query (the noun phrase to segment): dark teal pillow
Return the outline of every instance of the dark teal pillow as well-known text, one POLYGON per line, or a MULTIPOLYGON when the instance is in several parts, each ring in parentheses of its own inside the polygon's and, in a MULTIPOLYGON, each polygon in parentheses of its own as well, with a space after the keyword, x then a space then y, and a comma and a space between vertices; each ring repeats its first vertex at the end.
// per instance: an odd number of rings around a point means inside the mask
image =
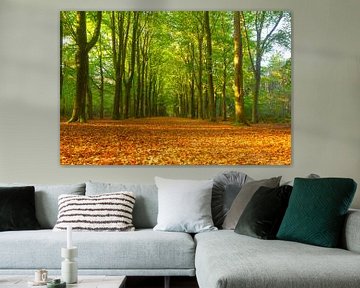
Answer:
POLYGON ((286 212, 277 234, 277 239, 284 240, 293 241, 325 247, 338 247, 339 241, 345 216, 354 196, 356 189, 356 182, 348 178, 321 178, 315 179, 295 178, 294 185, 286 212))

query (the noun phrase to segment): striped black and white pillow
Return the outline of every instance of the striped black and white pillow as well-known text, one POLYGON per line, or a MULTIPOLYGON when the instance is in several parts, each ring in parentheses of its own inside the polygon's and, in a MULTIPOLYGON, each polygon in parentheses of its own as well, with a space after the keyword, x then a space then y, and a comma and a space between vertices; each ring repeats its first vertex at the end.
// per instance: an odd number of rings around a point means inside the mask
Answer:
POLYGON ((58 197, 58 207, 59 209, 57 222, 54 228, 55 231, 66 230, 69 225, 72 226, 73 231, 133 231, 134 227, 132 221, 132 213, 135 202, 135 197, 133 193, 125 191, 123 192, 107 193, 99 195, 86 196, 70 195, 63 194, 58 197))

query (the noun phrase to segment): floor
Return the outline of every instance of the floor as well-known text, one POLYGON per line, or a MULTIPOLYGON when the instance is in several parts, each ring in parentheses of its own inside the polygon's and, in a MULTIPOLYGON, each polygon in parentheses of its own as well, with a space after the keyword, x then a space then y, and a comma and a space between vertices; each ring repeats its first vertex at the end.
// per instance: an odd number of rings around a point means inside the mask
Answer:
MULTIPOLYGON (((137 287, 146 288, 163 288, 164 286, 164 277, 134 277, 128 276, 126 282, 126 288, 133 288, 137 287)), ((170 287, 173 288, 198 288, 197 282, 195 277, 171 277, 170 283, 170 287)))

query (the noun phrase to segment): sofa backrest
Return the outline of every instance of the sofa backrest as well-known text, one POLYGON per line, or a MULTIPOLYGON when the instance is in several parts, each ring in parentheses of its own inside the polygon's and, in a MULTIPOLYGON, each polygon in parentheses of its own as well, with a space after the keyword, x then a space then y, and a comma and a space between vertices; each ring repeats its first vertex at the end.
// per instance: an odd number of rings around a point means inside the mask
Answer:
POLYGON ((90 182, 86 182, 86 195, 96 195, 105 193, 125 191, 130 191, 134 193, 136 198, 133 213, 133 223, 136 229, 143 228, 153 228, 157 224, 158 204, 158 195, 157 188, 155 184, 136 184, 116 183, 112 183, 94 182, 88 181, 90 182))
POLYGON ((0 186, 5 187, 34 186, 35 190, 35 202, 36 216, 41 228, 46 229, 52 229, 55 225, 57 220, 58 212, 58 197, 62 194, 85 195, 85 183, 77 184, 70 184, 48 185, 29 184, 15 183, 0 183, 0 186))

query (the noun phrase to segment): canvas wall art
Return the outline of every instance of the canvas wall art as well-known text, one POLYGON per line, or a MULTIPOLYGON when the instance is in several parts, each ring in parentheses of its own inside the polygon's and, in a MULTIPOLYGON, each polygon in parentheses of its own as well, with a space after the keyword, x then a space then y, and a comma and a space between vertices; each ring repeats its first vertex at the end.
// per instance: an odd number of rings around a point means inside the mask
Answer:
POLYGON ((292 157, 291 124, 292 61, 291 46, 291 13, 287 11, 60 11, 60 165, 290 165, 292 157))

